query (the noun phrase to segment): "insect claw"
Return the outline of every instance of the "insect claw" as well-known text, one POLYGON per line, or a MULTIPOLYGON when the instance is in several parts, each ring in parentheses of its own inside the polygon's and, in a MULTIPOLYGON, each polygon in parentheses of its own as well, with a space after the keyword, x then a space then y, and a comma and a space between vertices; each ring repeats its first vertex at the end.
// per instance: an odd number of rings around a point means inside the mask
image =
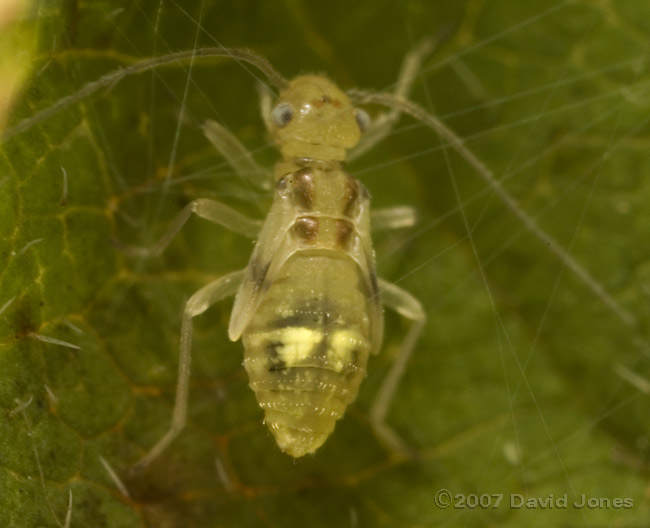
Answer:
POLYGON ((156 255, 148 248, 137 246, 129 246, 125 245, 122 241, 116 238, 111 238, 110 242, 113 247, 125 255, 143 258, 148 258, 156 255))
POLYGON ((144 469, 146 465, 142 463, 142 460, 133 465, 127 469, 127 473, 128 477, 135 477, 139 475, 144 469))

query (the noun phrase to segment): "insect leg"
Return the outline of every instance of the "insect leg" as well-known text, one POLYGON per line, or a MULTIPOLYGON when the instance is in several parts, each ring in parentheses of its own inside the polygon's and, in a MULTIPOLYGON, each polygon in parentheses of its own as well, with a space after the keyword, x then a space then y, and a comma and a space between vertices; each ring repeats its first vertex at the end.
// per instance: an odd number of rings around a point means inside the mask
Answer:
POLYGON ((396 390, 399 384, 416 343, 423 329, 426 319, 426 315, 420 302, 409 293, 396 285, 380 279, 379 286, 384 304, 413 322, 401 345, 400 350, 383 382, 371 407, 369 417, 377 435, 393 450, 399 452, 409 452, 404 442, 394 430, 386 423, 385 419, 396 390))
POLYGON ((212 144, 224 157, 237 173, 241 177, 255 186, 266 190, 270 190, 273 182, 270 173, 258 164, 250 153, 233 134, 216 121, 208 120, 203 124, 202 129, 206 137, 212 144))
POLYGON ((273 96, 264 83, 258 82, 256 85, 258 93, 260 99, 259 103, 260 107, 260 112, 266 128, 270 134, 272 130, 272 125, 270 116, 271 114, 273 102, 273 96))
MULTIPOLYGON (((419 43, 417 47, 407 54, 404 59, 395 87, 394 96, 401 98, 406 98, 411 90, 414 81, 421 67, 422 62, 425 57, 430 54, 435 44, 434 39, 426 38, 419 43)), ((348 153, 348 160, 351 161, 359 157, 364 153, 372 148, 388 136, 401 115, 401 110, 395 107, 386 112, 381 114, 371 122, 370 126, 363 134, 360 143, 348 153)))
POLYGON ((219 278, 200 289, 187 301, 183 312, 177 386, 171 425, 163 437, 133 466, 132 471, 136 472, 146 467, 163 452, 182 430, 186 423, 191 356, 192 328, 192 319, 201 314, 211 306, 224 298, 235 294, 244 275, 244 270, 239 270, 219 278))
POLYGON ((131 255, 146 257, 155 257, 160 255, 192 215, 195 214, 212 222, 219 224, 232 231, 254 239, 258 234, 261 227, 261 222, 249 218, 235 210, 217 201, 208 199, 196 199, 187 205, 172 222, 166 233, 152 246, 148 248, 134 247, 125 248, 124 252, 131 255))
POLYGON ((397 206, 373 210, 370 212, 371 226, 372 230, 380 231, 390 229, 395 229, 413 226, 416 222, 417 215, 414 208, 407 206, 397 206))

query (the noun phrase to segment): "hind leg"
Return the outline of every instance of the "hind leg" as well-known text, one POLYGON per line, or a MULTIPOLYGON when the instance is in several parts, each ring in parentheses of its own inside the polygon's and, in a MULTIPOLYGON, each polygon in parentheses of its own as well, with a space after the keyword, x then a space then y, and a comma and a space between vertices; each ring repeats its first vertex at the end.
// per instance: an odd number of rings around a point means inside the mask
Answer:
POLYGON ((410 449, 397 433, 386 423, 386 417, 395 394, 415 346, 423 330, 426 320, 426 315, 420 302, 412 295, 398 286, 380 279, 379 286, 384 304, 412 322, 411 326, 400 346, 400 350, 382 384, 371 407, 369 415, 370 421, 378 437, 393 451, 401 453, 410 453, 410 449))
POLYGON ((188 398, 188 391, 191 361, 192 325, 192 319, 201 314, 217 302, 227 297, 235 294, 244 275, 244 269, 224 276, 210 283, 199 290, 188 300, 183 312, 177 386, 171 425, 168 430, 163 436, 132 468, 132 472, 137 472, 146 467, 161 454, 185 427, 186 421, 188 398))
POLYGON ((223 155, 226 160, 241 178, 249 182, 256 187, 266 190, 271 190, 273 183, 271 172, 258 165, 255 161, 252 155, 231 132, 215 121, 209 120, 203 124, 202 129, 206 137, 219 152, 223 155))

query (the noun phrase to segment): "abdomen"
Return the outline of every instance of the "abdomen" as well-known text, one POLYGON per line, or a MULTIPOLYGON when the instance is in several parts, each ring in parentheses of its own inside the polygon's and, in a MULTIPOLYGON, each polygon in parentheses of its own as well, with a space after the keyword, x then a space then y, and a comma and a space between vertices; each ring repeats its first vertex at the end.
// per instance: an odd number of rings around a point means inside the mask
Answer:
POLYGON ((265 413, 265 420, 281 449, 292 456, 299 457, 317 450, 333 430, 337 420, 342 417, 348 404, 356 398, 360 384, 365 375, 369 349, 369 324, 366 306, 368 295, 356 264, 352 259, 300 252, 291 256, 269 288, 242 336, 244 347, 244 365, 248 373, 251 387, 265 413))

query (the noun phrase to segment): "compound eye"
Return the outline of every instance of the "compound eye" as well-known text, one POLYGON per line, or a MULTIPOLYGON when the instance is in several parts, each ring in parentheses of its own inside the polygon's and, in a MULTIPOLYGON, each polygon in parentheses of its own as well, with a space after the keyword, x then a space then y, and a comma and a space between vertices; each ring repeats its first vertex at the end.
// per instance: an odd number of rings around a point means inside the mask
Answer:
POLYGON ((271 114, 271 120, 277 127, 282 128, 286 126, 291 120, 293 116, 294 111, 291 105, 286 102, 282 102, 277 105, 272 109, 271 114))
POLYGON ((369 127, 371 123, 371 119, 367 112, 361 109, 355 109, 355 116, 359 127, 362 132, 366 131, 369 127))

